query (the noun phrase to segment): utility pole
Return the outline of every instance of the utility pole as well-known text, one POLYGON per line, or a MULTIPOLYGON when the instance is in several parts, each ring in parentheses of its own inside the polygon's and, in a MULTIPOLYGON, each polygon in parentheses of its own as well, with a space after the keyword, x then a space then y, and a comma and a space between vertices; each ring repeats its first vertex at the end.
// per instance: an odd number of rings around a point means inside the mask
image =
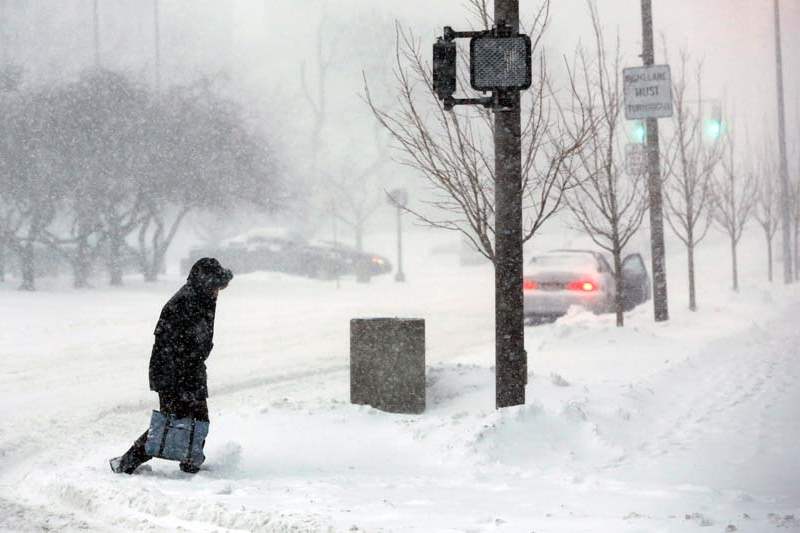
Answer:
POLYGON ((154 47, 155 56, 154 60, 155 78, 155 86, 156 94, 160 94, 161 86, 161 68, 160 45, 160 25, 159 0, 153 0, 154 36, 154 47))
POLYGON ((784 88, 782 54, 780 8, 779 0, 774 0, 775 36, 775 43, 777 78, 778 115, 780 163, 781 217, 782 224, 784 283, 789 284, 793 282, 791 235, 790 195, 789 191, 785 117, 784 88))
MULTIPOLYGON (((331 217, 333 240, 334 248, 338 249, 339 245, 338 240, 338 228, 336 210, 335 204, 331 201, 331 217)), ((336 288, 337 290, 341 288, 341 284, 339 270, 337 267, 335 271, 336 288)))
MULTIPOLYGON (((658 119, 649 117, 646 121, 646 147, 648 166, 649 214, 650 215, 654 313, 656 322, 669 320, 664 233, 663 206, 660 163, 658 119)), ((643 39, 643 50, 642 57, 644 66, 654 66, 654 54, 652 8, 652 0, 641 0, 643 39)))
POLYGON ((388 193, 389 204, 396 209, 396 213, 397 249, 397 271, 395 278, 395 282, 405 282, 406 280, 403 268, 402 226, 402 214, 408 203, 409 199, 408 191, 403 188, 398 188, 388 193))
POLYGON ((93 0, 93 28, 94 36, 93 34, 94 50, 94 59, 95 67, 100 67, 100 42, 99 19, 99 8, 98 4, 99 0, 93 0))
POLYGON ((403 268, 403 257, 402 234, 402 208, 398 206, 396 210, 397 214, 397 245, 398 267, 395 277, 395 282, 405 282, 406 280, 403 268))
MULTIPOLYGON (((522 216, 521 149, 521 120, 519 91, 513 91, 513 107, 506 109, 496 109, 494 129, 495 156, 495 275, 496 383, 496 407, 500 408, 524 404, 527 379, 527 358, 524 346, 522 216)), ((519 0, 494 0, 494 21, 496 26, 508 25, 514 34, 519 33, 519 0)))
POLYGON ((524 404, 527 379, 527 355, 524 348, 522 188, 520 91, 530 88, 532 84, 532 43, 529 35, 519 33, 519 0, 494 0, 494 28, 483 31, 456 31, 448 25, 433 46, 433 90, 448 112, 458 105, 481 105, 494 111, 495 189, 495 247, 494 251, 495 285, 495 340, 496 409, 524 404), (454 39, 470 37, 470 84, 473 90, 485 93, 491 91, 492 95, 478 98, 457 98, 453 96, 457 88, 457 48, 454 39))
MULTIPOLYGON (((4 66, 9 64, 8 43, 6 25, 7 25, 6 0, 0 0, 0 61, 4 66)), ((0 281, 2 281, 1 277, 0 281)))
MULTIPOLYGON (((8 44, 6 29, 8 22, 6 10, 6 0, 0 0, 0 67, 4 68, 8 68, 9 61, 8 44)), ((5 282, 6 243, 5 237, 0 234, 0 283, 5 282)))

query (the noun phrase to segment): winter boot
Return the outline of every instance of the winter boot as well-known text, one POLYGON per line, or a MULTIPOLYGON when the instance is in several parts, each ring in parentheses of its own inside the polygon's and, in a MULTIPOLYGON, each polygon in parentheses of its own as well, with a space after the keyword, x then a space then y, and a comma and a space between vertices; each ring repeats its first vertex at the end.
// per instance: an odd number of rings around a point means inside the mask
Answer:
POLYGON ((110 459, 109 462, 111 469, 114 473, 118 473, 133 474, 140 463, 132 458, 130 454, 126 454, 122 456, 110 459))
POLYGON ((117 457, 109 460, 110 467, 113 472, 118 474, 123 472, 121 465, 121 461, 122 457, 117 457))
POLYGON ((110 460, 109 463, 113 472, 118 473, 133 474, 136 469, 142 464, 151 459, 151 456, 147 455, 144 449, 147 436, 147 431, 143 435, 138 438, 127 452, 122 456, 110 460))
POLYGON ((195 474, 200 471, 200 467, 192 463, 186 462, 180 462, 180 471, 191 474, 195 474))

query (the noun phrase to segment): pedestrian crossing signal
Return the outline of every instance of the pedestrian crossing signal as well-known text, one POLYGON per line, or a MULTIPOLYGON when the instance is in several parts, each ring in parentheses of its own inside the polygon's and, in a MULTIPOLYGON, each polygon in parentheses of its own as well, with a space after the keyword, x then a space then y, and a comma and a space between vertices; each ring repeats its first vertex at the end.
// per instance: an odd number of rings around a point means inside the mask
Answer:
POLYGON ((457 68, 457 51, 455 42, 439 38, 433 46, 433 85, 434 91, 439 99, 445 101, 452 98, 456 90, 457 68))
POLYGON ((525 90, 531 87, 532 81, 532 46, 530 36, 523 34, 500 36, 489 33, 471 39, 470 47, 471 87, 479 91, 504 91, 525 90))

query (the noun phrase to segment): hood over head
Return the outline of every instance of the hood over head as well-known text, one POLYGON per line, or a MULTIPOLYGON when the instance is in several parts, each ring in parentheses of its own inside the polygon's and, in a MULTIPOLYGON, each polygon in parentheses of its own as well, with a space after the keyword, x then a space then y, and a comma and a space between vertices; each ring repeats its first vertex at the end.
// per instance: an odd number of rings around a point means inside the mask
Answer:
POLYGON ((210 291, 217 289, 224 289, 233 278, 232 270, 223 268, 217 259, 213 258, 201 258, 192 267, 188 277, 187 282, 194 287, 210 291))

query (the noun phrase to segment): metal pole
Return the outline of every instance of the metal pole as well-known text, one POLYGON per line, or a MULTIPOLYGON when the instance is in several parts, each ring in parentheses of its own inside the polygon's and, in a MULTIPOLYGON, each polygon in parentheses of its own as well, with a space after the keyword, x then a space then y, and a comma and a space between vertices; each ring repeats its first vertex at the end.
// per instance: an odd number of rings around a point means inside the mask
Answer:
MULTIPOLYGON (((654 315, 657 322, 669 320, 665 251, 663 211, 659 147, 659 140, 658 119, 651 118, 646 120, 646 136, 648 167, 649 210, 651 233, 651 254, 652 258, 654 315)), ((643 49, 642 58, 644 66, 650 66, 654 64, 653 26, 651 0, 641 0, 643 38, 643 49)))
MULTIPOLYGON (((496 359, 496 407, 500 408, 524 404, 527 372, 527 359, 524 347, 524 328, 522 278, 523 257, 522 240, 521 171, 521 121, 519 93, 515 93, 513 109, 498 109, 495 113, 494 137, 495 147, 495 299, 496 359)), ((519 0, 494 0, 494 21, 496 25, 504 23, 511 27, 513 33, 519 33, 519 0)))
POLYGON ((160 23, 159 0, 154 0, 154 38, 155 56, 154 60, 155 76, 155 84, 156 94, 160 93, 161 85, 161 68, 160 45, 160 23))
POLYGON ((93 29, 94 33, 93 37, 94 41, 94 55, 95 67, 100 67, 100 43, 99 20, 99 11, 98 0, 93 0, 93 29))
MULTIPOLYGON (((3 67, 7 66, 9 62, 8 41, 6 31, 7 20, 6 15, 6 0, 0 0, 0 59, 3 67)), ((5 237, 0 233, 0 283, 5 281, 6 244, 5 237)))
MULTIPOLYGON (((335 211, 335 207, 332 207, 332 218, 331 220, 332 224, 332 228, 334 248, 338 248, 338 228, 337 219, 335 211)), ((340 290, 340 277, 338 267, 335 271, 336 288, 340 290)))
POLYGON ((779 0, 774 0, 775 36, 775 42, 777 77, 778 114, 780 163, 781 213, 783 248, 784 283, 789 285, 793 281, 791 237, 791 231, 790 198, 788 178, 788 167, 786 141, 785 110, 781 36, 780 17, 780 7, 779 0))
POLYGON ((6 16, 6 0, 0 0, 0 60, 3 65, 7 65, 9 62, 8 42, 6 30, 7 19, 6 16))
POLYGON ((405 282, 406 279, 403 270, 403 261, 402 238, 402 209, 398 204, 397 209, 397 240, 398 270, 395 277, 395 282, 405 282))

